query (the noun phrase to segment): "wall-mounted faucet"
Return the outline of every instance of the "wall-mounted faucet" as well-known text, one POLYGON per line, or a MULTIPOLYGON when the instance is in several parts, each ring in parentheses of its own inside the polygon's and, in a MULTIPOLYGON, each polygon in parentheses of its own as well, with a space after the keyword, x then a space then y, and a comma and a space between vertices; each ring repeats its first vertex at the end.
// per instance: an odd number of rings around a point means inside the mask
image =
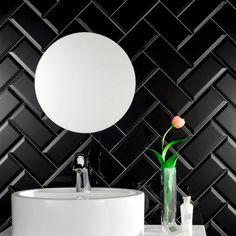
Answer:
POLYGON ((89 161, 87 157, 85 157, 85 155, 80 153, 76 153, 72 164, 72 168, 76 173, 76 191, 79 192, 87 192, 91 190, 90 182, 89 177, 89 161))

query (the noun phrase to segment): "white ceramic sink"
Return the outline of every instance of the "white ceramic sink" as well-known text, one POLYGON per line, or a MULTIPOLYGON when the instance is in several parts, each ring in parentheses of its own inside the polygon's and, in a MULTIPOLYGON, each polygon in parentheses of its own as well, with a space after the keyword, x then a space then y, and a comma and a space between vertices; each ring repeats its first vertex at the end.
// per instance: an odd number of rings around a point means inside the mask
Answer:
POLYGON ((12 236, 142 236, 144 229, 144 193, 136 190, 108 188, 92 188, 91 192, 87 193, 78 193, 72 188, 49 188, 45 189, 28 190, 14 193, 12 196, 12 223, 13 227, 12 236))

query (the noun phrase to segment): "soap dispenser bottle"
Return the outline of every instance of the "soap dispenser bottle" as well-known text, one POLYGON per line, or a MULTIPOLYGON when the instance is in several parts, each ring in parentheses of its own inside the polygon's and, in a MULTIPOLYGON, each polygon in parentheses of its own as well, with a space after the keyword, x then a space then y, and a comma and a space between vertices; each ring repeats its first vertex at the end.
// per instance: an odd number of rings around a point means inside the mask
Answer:
POLYGON ((192 228, 193 210, 193 206, 190 201, 191 199, 191 197, 190 196, 187 196, 183 197, 183 202, 180 207, 181 212, 181 216, 182 228, 184 235, 192 236, 192 228))

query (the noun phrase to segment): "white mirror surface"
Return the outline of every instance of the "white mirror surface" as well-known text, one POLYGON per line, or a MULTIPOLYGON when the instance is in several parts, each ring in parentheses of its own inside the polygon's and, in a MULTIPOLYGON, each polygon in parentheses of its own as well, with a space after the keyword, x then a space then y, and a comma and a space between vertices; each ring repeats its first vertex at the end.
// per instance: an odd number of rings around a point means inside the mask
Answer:
POLYGON ((81 133, 87 133, 101 131, 115 124, 125 114, 132 102, 135 91, 135 73, 131 61, 123 49, 116 43, 107 37, 93 33, 84 32, 82 33, 77 33, 66 36, 53 43, 45 52, 40 60, 36 70, 35 81, 36 96, 42 108, 47 116, 58 125, 68 130, 81 133))

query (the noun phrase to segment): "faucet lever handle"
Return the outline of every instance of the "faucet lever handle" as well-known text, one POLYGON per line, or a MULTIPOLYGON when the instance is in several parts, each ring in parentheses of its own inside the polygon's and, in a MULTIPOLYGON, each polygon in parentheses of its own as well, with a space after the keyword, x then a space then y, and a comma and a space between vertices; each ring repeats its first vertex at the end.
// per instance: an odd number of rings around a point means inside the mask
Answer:
POLYGON ((89 165, 88 158, 86 158, 84 154, 80 153, 75 153, 75 155, 74 159, 72 163, 72 168, 74 171, 78 171, 79 169, 88 168, 89 165))

